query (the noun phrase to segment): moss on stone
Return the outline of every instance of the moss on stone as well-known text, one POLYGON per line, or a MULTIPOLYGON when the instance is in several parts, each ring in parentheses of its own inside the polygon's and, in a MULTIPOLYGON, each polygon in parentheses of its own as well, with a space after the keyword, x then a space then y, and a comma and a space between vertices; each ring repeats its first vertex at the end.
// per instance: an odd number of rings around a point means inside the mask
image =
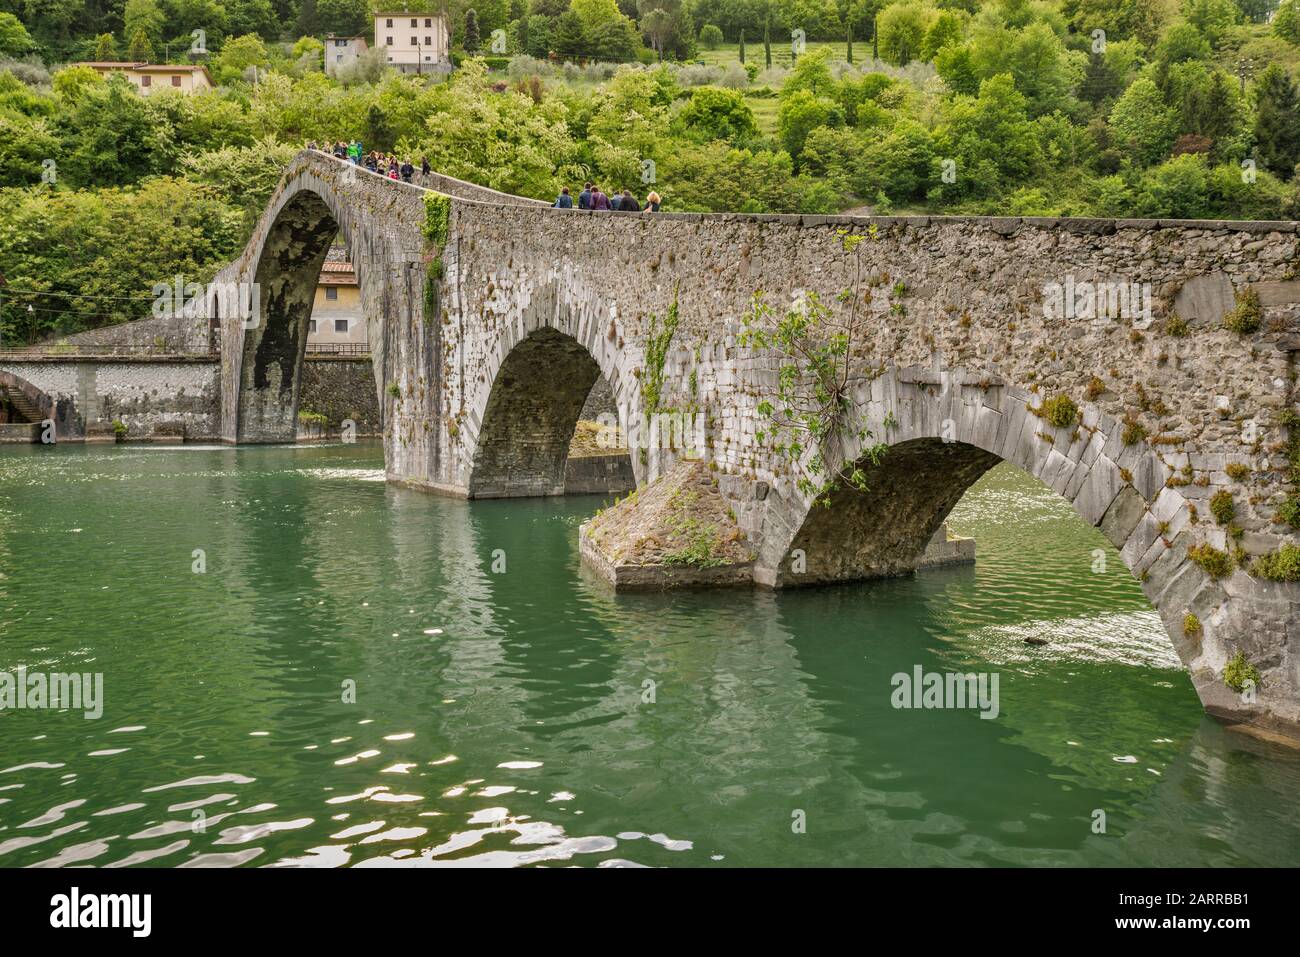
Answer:
POLYGON ((1262 319, 1262 309, 1258 293, 1252 288, 1248 287, 1236 295, 1236 306, 1224 316, 1223 327, 1240 335, 1248 335, 1257 332, 1260 327, 1262 319))
POLYGON ((1274 581, 1300 581, 1300 547, 1288 543, 1281 546, 1278 552, 1257 557, 1250 567, 1250 574, 1254 577, 1274 581))
POLYGON ((425 194, 425 221, 421 230, 430 256, 426 272, 424 303, 424 323, 431 324, 439 306, 438 289, 445 272, 443 254, 449 235, 451 197, 431 191, 425 194))
POLYGON ((1079 419, 1079 409, 1075 402, 1067 395, 1062 393, 1044 401, 1038 409, 1034 410, 1035 414, 1044 419, 1053 426, 1062 428, 1074 425, 1079 419))
POLYGON ((1235 515, 1235 506, 1232 493, 1222 488, 1211 497, 1209 505, 1210 510, 1217 523, 1221 525, 1227 525, 1235 515))
POLYGON ((1207 543, 1202 543, 1188 548, 1187 556, 1215 580, 1229 575, 1233 569, 1233 562, 1231 556, 1226 552, 1213 547, 1207 543))
POLYGON ((1261 682, 1260 675, 1257 669, 1247 661, 1243 651, 1239 650, 1226 664, 1223 673, 1223 679, 1226 686, 1232 690, 1239 693, 1244 690, 1248 681, 1255 687, 1259 686, 1261 682))
POLYGON ((655 315, 649 316, 646 349, 646 373, 640 378, 644 413, 648 415, 661 411, 662 391, 666 358, 679 323, 678 295, 675 287, 673 299, 661 329, 655 315))
POLYGON ((1127 417, 1124 421, 1124 428, 1122 439, 1125 446, 1134 445, 1143 440, 1147 436, 1147 431, 1145 427, 1133 417, 1127 417))

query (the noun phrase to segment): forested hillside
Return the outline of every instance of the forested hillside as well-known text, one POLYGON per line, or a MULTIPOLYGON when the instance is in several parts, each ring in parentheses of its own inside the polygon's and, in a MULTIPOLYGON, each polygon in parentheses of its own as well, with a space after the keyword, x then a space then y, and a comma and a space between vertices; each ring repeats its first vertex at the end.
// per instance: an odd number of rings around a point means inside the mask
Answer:
POLYGON ((1300 0, 638 0, 492 0, 430 5, 449 16, 456 68, 451 77, 397 75, 375 50, 332 78, 322 72, 323 36, 371 32, 371 6, 355 0, 0 0, 0 270, 11 289, 50 292, 26 298, 0 287, 0 335, 25 340, 144 315, 151 284, 178 275, 202 282, 239 249, 288 157, 308 141, 354 140, 487 186, 546 199, 591 177, 611 188, 660 192, 667 210, 930 212, 1124 217, 1293 218, 1300 203, 1300 0), (86 59, 205 63, 218 87, 210 92, 138 94, 127 81, 71 64, 86 59))

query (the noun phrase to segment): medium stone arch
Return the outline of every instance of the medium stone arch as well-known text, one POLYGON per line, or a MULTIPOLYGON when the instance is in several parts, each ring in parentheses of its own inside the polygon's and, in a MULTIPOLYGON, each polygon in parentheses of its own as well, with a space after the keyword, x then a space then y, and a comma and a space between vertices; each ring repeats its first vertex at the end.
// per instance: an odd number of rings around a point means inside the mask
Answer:
MULTIPOLYGON (((471 399, 466 438, 469 455, 467 493, 470 498, 547 496, 564 494, 567 454, 581 410, 596 381, 603 377, 615 399, 622 427, 640 416, 639 394, 628 386, 634 377, 624 369, 617 306, 580 296, 574 300, 561 291, 573 289, 573 284, 553 277, 536 291, 530 288, 518 291, 521 305, 496 337, 496 348, 487 365, 488 373, 471 399)), ((644 467, 633 453, 631 467, 640 482, 644 467)))

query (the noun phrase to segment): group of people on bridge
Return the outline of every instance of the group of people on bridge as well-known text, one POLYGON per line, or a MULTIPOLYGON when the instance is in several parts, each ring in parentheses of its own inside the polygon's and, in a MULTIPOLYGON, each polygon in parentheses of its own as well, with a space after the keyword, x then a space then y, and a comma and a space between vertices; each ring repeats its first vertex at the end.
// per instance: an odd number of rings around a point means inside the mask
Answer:
MULTIPOLYGON (((331 155, 338 159, 347 161, 390 179, 411 183, 415 172, 415 168, 408 157, 399 162, 398 157, 394 154, 377 151, 364 152, 361 142, 355 140, 350 142, 340 141, 332 144, 327 143, 322 146, 313 141, 307 144, 308 149, 321 151, 331 155)), ((420 172, 427 177, 431 171, 431 167, 426 157, 421 157, 420 172)))
MULTIPOLYGON (((644 205, 627 189, 606 194, 599 186, 587 181, 575 201, 568 186, 563 187, 553 206, 559 208, 597 211, 658 213, 661 207, 661 198, 657 192, 649 192, 644 205)), ((307 145, 308 149, 322 152, 392 179, 411 183, 416 170, 408 157, 399 162, 395 154, 374 151, 366 152, 359 141, 341 141, 321 144, 311 140, 307 145)), ((420 173, 426 177, 432 172, 428 157, 421 157, 420 173)))
MULTIPOLYGON (((591 182, 586 182, 583 189, 577 198, 576 208, 582 210, 629 212, 660 212, 661 198, 654 190, 648 194, 646 203, 643 207, 630 190, 625 189, 620 193, 616 191, 607 194, 591 182)), ((569 209, 575 208, 574 200, 567 186, 562 189, 553 206, 556 208, 569 209)))

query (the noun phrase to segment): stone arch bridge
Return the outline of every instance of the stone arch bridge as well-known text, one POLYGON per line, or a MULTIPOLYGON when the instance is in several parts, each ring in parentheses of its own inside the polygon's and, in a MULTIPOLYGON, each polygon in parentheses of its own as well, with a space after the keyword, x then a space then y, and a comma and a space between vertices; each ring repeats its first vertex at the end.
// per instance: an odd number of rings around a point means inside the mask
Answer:
MULTIPOLYGON (((217 283, 258 283, 257 315, 222 315, 222 436, 229 442, 292 441, 311 295, 328 246, 339 233, 358 272, 383 419, 386 474, 395 483, 472 498, 562 494, 566 453, 583 400, 599 376, 608 381, 625 423, 641 419, 649 384, 663 379, 656 408, 700 410, 708 420, 705 456, 756 554, 753 577, 760 586, 780 587, 907 573, 963 492, 991 466, 1006 459, 1041 479, 1109 538, 1158 611, 1208 710, 1291 733, 1300 727, 1300 585, 1249 576, 1240 565, 1299 541, 1278 511, 1296 493, 1295 362, 1300 316, 1300 251, 1296 223, 914 217, 867 219, 782 215, 612 214, 562 210, 435 175, 427 189, 384 179, 317 152, 295 157, 241 257, 218 275, 217 283), (867 330, 856 354, 871 374, 855 392, 852 417, 891 448, 870 476, 870 494, 840 494, 831 508, 811 509, 783 466, 754 443, 755 407, 775 389, 778 359, 739 345, 738 334, 757 290, 778 304, 816 293, 829 304, 850 288, 863 299, 867 330), (1261 673, 1254 698, 1227 689, 1223 668, 1238 651, 1261 673), (1188 554, 1197 545, 1239 557, 1238 569, 1215 576, 1188 554), (1038 406, 1065 394, 1081 409, 1077 423, 1054 427, 1038 406), (1229 332, 1222 319, 1239 306, 1250 332, 1229 332), (1210 505, 1231 500, 1234 515, 1221 525, 1210 505), (844 233, 871 237, 848 253, 844 233), (792 550, 806 554, 806 569, 793 572, 792 550)), ((651 448, 631 455, 639 484, 665 473, 681 453, 651 448)))

